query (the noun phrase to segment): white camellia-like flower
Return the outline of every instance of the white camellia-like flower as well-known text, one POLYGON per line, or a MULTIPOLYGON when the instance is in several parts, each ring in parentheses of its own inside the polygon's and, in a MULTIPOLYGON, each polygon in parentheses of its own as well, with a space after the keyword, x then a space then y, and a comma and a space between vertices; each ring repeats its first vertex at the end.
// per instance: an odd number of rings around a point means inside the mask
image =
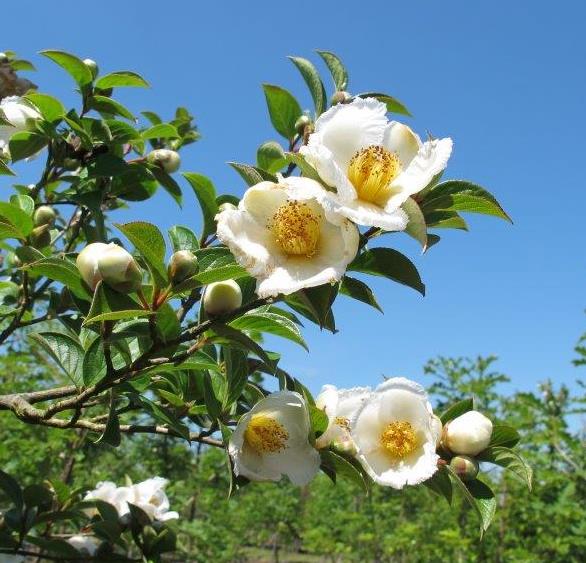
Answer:
POLYGON ((316 407, 323 410, 328 417, 329 421, 327 429, 316 441, 316 447, 324 448, 332 444, 340 449, 351 452, 355 449, 350 432, 350 421, 362 404, 370 395, 371 389, 367 387, 358 387, 350 389, 338 389, 332 385, 325 385, 316 399, 316 407))
POLYGON ((76 260, 77 267, 85 283, 93 290, 94 290, 98 282, 102 280, 102 277, 99 271, 98 264, 99 259, 108 248, 108 244, 97 242, 88 245, 80 252, 76 260))
POLYGON ((168 498, 164 490, 168 482, 165 478, 155 477, 139 483, 118 488, 113 482, 103 482, 98 484, 96 488, 85 496, 84 500, 102 500, 114 506, 121 518, 126 516, 130 511, 128 503, 134 504, 143 510, 152 519, 158 521, 165 521, 178 518, 178 513, 174 511, 169 511, 170 505, 168 498))
POLYGON ((351 434, 358 451, 356 457, 373 480, 379 484, 399 489, 407 485, 416 485, 429 479, 436 471, 439 457, 436 452, 436 444, 441 433, 441 424, 433 412, 424 389, 419 384, 404 378, 391 378, 376 388, 364 402, 350 422, 351 434))
POLYGON ((454 453, 474 456, 488 447, 491 439, 493 427, 492 423, 486 416, 479 412, 473 410, 465 413, 447 423, 444 432, 444 444, 454 453))
POLYGON ((74 535, 67 539, 67 542, 71 545, 77 550, 91 557, 92 557, 96 554, 99 544, 98 539, 94 536, 86 535, 74 535))
POLYGON ((307 145, 299 151, 316 170, 325 182, 336 189, 337 193, 326 198, 332 209, 360 225, 379 227, 388 231, 403 230, 407 224, 407 215, 399 208, 407 199, 427 186, 434 176, 445 168, 452 151, 452 140, 448 138, 431 140, 424 142, 407 126, 395 121, 388 121, 386 105, 373 98, 358 98, 347 104, 338 104, 321 115, 315 123, 315 131, 311 134, 307 145))
POLYGON ((40 118, 39 113, 21 98, 17 96, 10 96, 3 99, 0 103, 0 111, 11 125, 0 125, 0 154, 7 151, 8 147, 9 139, 16 133, 27 129, 27 120, 40 118))
POLYGON ((306 485, 320 469, 320 455, 309 443, 310 422, 308 409, 305 401, 299 393, 288 391, 280 391, 261 399, 250 411, 241 417, 230 439, 228 450, 232 458, 235 473, 257 481, 279 481, 284 474, 296 485, 306 485))
POLYGON ((237 260, 257 281, 257 294, 262 297, 292 294, 301 289, 334 282, 340 280, 349 264, 354 258, 358 250, 359 236, 357 229, 351 222, 340 216, 326 211, 322 204, 325 191, 317 181, 301 177, 281 179, 279 184, 261 182, 247 190, 237 209, 225 209, 217 215, 217 236, 231 251, 237 260))

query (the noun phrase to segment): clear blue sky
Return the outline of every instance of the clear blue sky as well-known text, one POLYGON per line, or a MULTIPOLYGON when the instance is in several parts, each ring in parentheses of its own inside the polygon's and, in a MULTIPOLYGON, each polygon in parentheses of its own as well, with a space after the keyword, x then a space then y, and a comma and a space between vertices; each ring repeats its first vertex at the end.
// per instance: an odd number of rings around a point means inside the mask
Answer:
MULTIPOLYGON (((392 238, 417 264, 429 290, 425 299, 407 288, 382 281, 372 281, 386 315, 341 298, 335 306, 340 333, 333 335, 308 327, 306 333, 312 354, 275 340, 270 345, 285 354, 282 365, 304 379, 314 391, 327 381, 341 386, 375 384, 385 375, 403 375, 423 381, 421 365, 435 355, 498 354, 500 369, 513 377, 513 388, 529 389, 546 377, 570 383, 578 373, 571 366, 573 344, 586 327, 584 251, 584 144, 585 116, 586 4, 577 0, 553 4, 542 1, 446 1, 294 2, 102 2, 94 6, 71 1, 45 2, 22 1, 5 5, 2 18, 16 24, 2 27, 0 49, 15 49, 21 56, 33 59, 39 70, 33 77, 43 90, 73 102, 71 79, 34 53, 43 48, 59 48, 97 60, 103 71, 133 69, 147 77, 153 89, 122 92, 122 99, 134 110, 150 109, 168 116, 177 104, 188 106, 196 116, 204 139, 184 154, 184 170, 205 173, 213 179, 219 191, 241 194, 244 186, 225 161, 253 162, 258 144, 275 136, 268 120, 260 83, 266 81, 289 87, 310 107, 302 80, 285 55, 312 57, 313 48, 337 51, 350 69, 350 91, 378 90, 388 92, 406 103, 415 117, 408 122, 416 130, 454 138, 455 150, 446 176, 472 179, 492 190, 515 221, 514 227, 496 219, 470 216, 471 233, 447 232, 442 243, 421 258, 417 245, 404 235, 392 238)), ((186 188, 186 202, 181 212, 164 192, 124 217, 141 217, 165 227, 178 223, 198 227, 200 219, 193 197, 186 188)))

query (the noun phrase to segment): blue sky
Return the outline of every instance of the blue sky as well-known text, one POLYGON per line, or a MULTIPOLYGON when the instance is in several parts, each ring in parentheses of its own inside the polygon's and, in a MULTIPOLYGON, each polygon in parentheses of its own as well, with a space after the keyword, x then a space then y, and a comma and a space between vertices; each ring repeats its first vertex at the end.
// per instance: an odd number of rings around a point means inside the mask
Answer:
MULTIPOLYGON (((332 50, 341 56, 350 71, 350 91, 376 90, 390 93, 404 102, 415 116, 407 122, 421 133, 453 137, 456 146, 445 177, 473 179, 495 193, 516 224, 469 215, 470 233, 446 232, 441 244, 422 257, 415 243, 403 235, 391 240, 415 261, 429 290, 425 298, 406 288, 377 279, 372 284, 386 315, 342 298, 335 304, 340 333, 332 335, 307 326, 311 355, 282 341, 271 341, 272 347, 284 353, 283 364, 317 391, 326 381, 342 386, 376 384, 383 375, 404 375, 424 382, 421 366, 434 355, 498 354, 498 368, 513 377, 512 388, 532 389, 544 377, 570 383, 578 374, 571 365, 573 344, 586 328, 583 207, 586 202, 583 146, 586 39, 583 33, 586 4, 569 0, 553 10, 550 2, 530 1, 477 3, 456 1, 410 3, 372 0, 367 3, 298 1, 289 5, 272 2, 101 2, 98 10, 69 0, 56 3, 22 0, 4 7, 7 20, 21 24, 2 27, 0 49, 14 49, 23 57, 33 59, 39 71, 32 77, 42 90, 75 104, 70 78, 34 53, 44 48, 60 48, 98 61, 102 71, 133 69, 149 79, 153 89, 121 92, 120 98, 134 110, 152 109, 168 117, 177 105, 187 105, 196 116, 204 139, 184 153, 183 169, 210 175, 219 191, 241 194, 245 187, 226 161, 253 162, 258 144, 277 137, 268 120, 260 82, 275 83, 289 88, 310 108, 304 83, 286 55, 297 55, 315 59, 313 48, 332 50)), ((200 214, 186 185, 185 205, 181 212, 164 192, 119 218, 144 218, 165 228, 177 223, 198 227, 200 214)))

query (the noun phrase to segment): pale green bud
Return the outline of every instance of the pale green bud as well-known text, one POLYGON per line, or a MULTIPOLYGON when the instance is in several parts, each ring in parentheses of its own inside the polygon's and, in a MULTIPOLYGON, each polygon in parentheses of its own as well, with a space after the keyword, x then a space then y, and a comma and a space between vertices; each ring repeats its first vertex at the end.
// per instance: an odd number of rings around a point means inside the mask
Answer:
POLYGON ((41 249, 46 247, 51 244, 51 240, 50 225, 46 224, 47 225, 41 225, 33 229, 30 235, 31 244, 34 248, 41 249))
POLYGON ((346 103, 350 101, 352 97, 351 94, 345 91, 337 91, 332 95, 331 99, 331 103, 332 105, 336 105, 340 103, 346 103))
POLYGON ((205 312, 209 315, 213 316, 226 314, 231 312, 238 308, 242 305, 242 293, 240 287, 233 279, 209 284, 205 290, 203 302, 205 312))
POLYGON ((491 421, 481 413, 477 411, 469 411, 450 421, 445 428, 443 442, 446 447, 455 454, 476 455, 488 447, 491 438, 493 426, 491 421))
POLYGON ((76 264, 82 278, 89 287, 94 290, 98 282, 103 280, 98 268, 98 259, 104 252, 108 248, 108 244, 98 242, 90 244, 83 249, 79 254, 76 261, 76 264))
POLYGON ((135 291, 141 286, 143 277, 141 269, 130 253, 120 246, 110 243, 106 249, 98 256, 98 269, 104 283, 105 283, 113 289, 122 293, 130 293, 135 291))
POLYGON ((475 479, 479 471, 479 464, 475 459, 469 456, 463 455, 453 457, 450 462, 450 467, 462 481, 466 481, 475 479))
POLYGON ((94 79, 98 76, 99 68, 97 64, 94 60, 87 58, 83 60, 83 63, 88 67, 91 72, 94 79))
POLYGON ((33 216, 34 226, 53 225, 56 218, 56 214, 52 207, 48 206, 39 206, 35 211, 33 216))
POLYGON ((70 171, 74 171, 78 169, 80 167, 81 163, 78 159, 69 157, 67 157, 63 159, 62 165, 64 169, 70 171))
POLYGON ((195 275, 198 272, 199 268, 197 257, 191 252, 187 250, 181 250, 174 253, 171 257, 168 267, 168 275, 170 280, 173 285, 176 285, 195 275))
POLYGON ((310 117, 306 115, 301 115, 296 121, 294 126, 296 131, 299 135, 303 135, 305 132, 307 127, 312 125, 312 121, 310 117))
POLYGON ((175 151, 168 149, 157 149, 150 152, 147 156, 147 161, 152 164, 160 167, 169 174, 176 172, 179 168, 181 163, 180 155, 175 151))

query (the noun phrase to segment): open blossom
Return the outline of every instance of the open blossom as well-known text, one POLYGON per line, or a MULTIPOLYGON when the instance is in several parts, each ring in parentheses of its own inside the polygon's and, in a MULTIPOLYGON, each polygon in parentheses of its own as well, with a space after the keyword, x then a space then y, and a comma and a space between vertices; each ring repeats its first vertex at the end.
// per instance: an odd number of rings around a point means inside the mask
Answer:
POLYGON ((128 503, 138 506, 153 520, 162 521, 179 518, 178 512, 169 510, 170 503, 164 490, 168 482, 165 478, 155 477, 139 483, 118 488, 113 482, 103 482, 98 484, 95 490, 88 493, 84 500, 102 500, 114 506, 121 518, 127 515, 130 511, 128 503))
POLYGON ((334 212, 339 213, 360 225, 379 227, 386 230, 403 230, 407 224, 407 215, 399 208, 407 199, 427 186, 434 176, 445 168, 452 151, 452 141, 448 138, 431 140, 424 142, 407 126, 395 121, 388 121, 386 115, 386 105, 373 98, 358 98, 348 104, 338 104, 320 116, 315 123, 315 132, 310 135, 308 144, 300 149, 307 161, 314 166, 322 179, 338 191, 326 199, 334 212))
POLYGON ((304 288, 312 287, 340 280, 349 264, 357 254, 359 238, 357 229, 349 220, 332 213, 327 213, 322 204, 325 191, 316 181, 306 178, 296 177, 283 179, 277 184, 270 182, 261 182, 247 190, 237 209, 225 209, 217 215, 217 236, 231 251, 237 260, 257 281, 257 294, 262 297, 290 294, 304 288))
POLYGON ((231 437, 228 450, 233 462, 235 474, 244 476, 252 480, 263 481, 278 481, 285 474, 293 484, 300 485, 307 484, 319 470, 320 462, 320 455, 309 442, 310 423, 308 409, 305 401, 299 393, 288 391, 280 391, 272 394, 259 401, 250 411, 241 417, 231 437))
POLYGON ((316 407, 323 410, 328 417, 329 423, 327 428, 323 434, 317 438, 316 443, 317 448, 324 448, 332 444, 338 448, 350 452, 355 448, 350 433, 350 421, 364 401, 371 394, 371 389, 367 387, 358 387, 350 389, 338 389, 332 385, 325 385, 316 399, 316 407))
POLYGON ((10 137, 16 133, 27 129, 27 119, 38 119, 40 116, 38 112, 29 105, 25 103, 23 99, 17 96, 11 96, 3 99, 0 103, 0 113, 11 125, 4 125, 0 124, 0 154, 7 151, 10 137))
POLYGON ((436 471, 439 457, 436 453, 436 445, 441 433, 441 424, 433 412, 424 389, 416 383, 404 378, 393 378, 386 381, 374 390, 358 410, 351 422, 351 434, 358 451, 356 457, 373 480, 379 484, 399 489, 405 486, 418 484, 430 478, 436 471))

